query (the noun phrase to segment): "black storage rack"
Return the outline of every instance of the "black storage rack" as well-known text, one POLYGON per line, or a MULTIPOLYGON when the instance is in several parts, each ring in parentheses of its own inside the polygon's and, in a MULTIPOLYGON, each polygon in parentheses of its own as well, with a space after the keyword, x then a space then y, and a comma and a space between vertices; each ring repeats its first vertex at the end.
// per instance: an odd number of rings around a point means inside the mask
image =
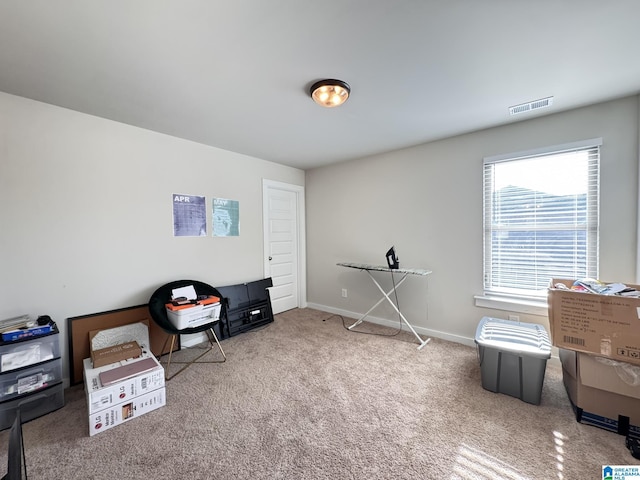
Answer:
POLYGON ((226 316, 223 320, 221 338, 227 338, 264 325, 273 322, 273 315, 268 287, 274 286, 270 277, 261 280, 229 286, 217 287, 226 305, 226 316))

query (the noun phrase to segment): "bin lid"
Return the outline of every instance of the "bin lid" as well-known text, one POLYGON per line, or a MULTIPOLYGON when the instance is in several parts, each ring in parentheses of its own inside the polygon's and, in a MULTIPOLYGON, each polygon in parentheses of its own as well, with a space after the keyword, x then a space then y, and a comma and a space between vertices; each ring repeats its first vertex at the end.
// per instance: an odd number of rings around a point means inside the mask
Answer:
POLYGON ((475 342, 479 345, 486 347, 490 347, 509 352, 548 359, 551 355, 551 345, 548 334, 544 326, 537 324, 513 321, 488 317, 483 317, 478 326, 476 331, 475 342))

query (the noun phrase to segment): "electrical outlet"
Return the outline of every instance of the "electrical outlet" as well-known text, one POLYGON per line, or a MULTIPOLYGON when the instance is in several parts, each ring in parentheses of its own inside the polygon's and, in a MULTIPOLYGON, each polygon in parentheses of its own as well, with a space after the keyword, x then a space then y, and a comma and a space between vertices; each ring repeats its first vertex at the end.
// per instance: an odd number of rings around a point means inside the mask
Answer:
POLYGON ((520 320, 518 315, 508 315, 508 320, 516 322, 519 322, 520 320))
POLYGON ((342 291, 342 297, 347 299, 348 295, 347 289, 343 288, 342 291))

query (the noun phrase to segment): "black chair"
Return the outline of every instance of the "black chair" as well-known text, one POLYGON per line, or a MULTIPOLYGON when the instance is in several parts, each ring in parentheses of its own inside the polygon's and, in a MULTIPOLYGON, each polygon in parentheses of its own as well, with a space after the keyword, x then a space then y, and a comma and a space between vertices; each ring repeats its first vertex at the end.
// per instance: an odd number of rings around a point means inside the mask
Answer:
POLYGON ((22 426, 20 410, 17 410, 15 419, 10 430, 8 443, 7 472, 2 478, 2 480, 23 480, 27 479, 26 466, 22 433, 22 426))
POLYGON ((169 380, 197 361, 217 345, 222 355, 222 360, 201 361, 197 363, 222 363, 227 360, 214 329, 217 324, 226 316, 226 306, 219 291, 210 285, 196 280, 178 280, 166 284, 157 289, 150 298, 148 305, 152 319, 162 330, 168 334, 159 357, 164 356, 167 343, 171 337, 171 345, 168 353, 169 357, 165 372, 165 379, 169 380), (173 289, 190 286, 194 287, 197 295, 212 295, 221 299, 220 315, 208 323, 189 328, 179 329, 169 320, 165 305, 170 302, 173 289), (172 362, 185 365, 172 375, 169 374, 172 355, 178 335, 197 334, 205 331, 210 345, 196 358, 187 362, 172 362))

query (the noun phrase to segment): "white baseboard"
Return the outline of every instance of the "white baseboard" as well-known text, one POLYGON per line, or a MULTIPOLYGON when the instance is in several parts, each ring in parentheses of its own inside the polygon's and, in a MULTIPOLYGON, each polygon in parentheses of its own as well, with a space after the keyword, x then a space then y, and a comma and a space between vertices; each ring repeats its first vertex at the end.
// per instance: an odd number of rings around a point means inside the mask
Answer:
MULTIPOLYGON (((415 331, 419 334, 426 337, 433 337, 473 347, 476 347, 475 339, 440 331, 412 325, 415 331)), ((363 314, 313 303, 308 303, 307 307, 310 308, 355 319, 359 318, 363 314)), ((392 328, 398 328, 398 322, 389 320, 373 316, 368 314, 367 321, 392 328)), ((552 354, 550 361, 554 364, 561 365, 557 354, 552 354)), ((407 326, 403 322, 402 329, 406 331, 410 331, 407 326)))
MULTIPOLYGON (((415 331, 422 336, 439 338, 445 340, 470 346, 475 347, 475 339, 469 338, 436 330, 426 328, 414 325, 412 325, 415 331)), ((362 314, 323 305, 312 303, 308 303, 308 308, 310 308, 355 319, 360 318, 362 314)), ((398 328, 398 322, 389 320, 369 315, 366 318, 369 322, 393 328, 398 328)), ((402 329, 406 331, 410 331, 406 325, 402 321, 402 329)))
MULTIPOLYGON (((412 325, 415 331, 420 335, 424 337, 433 337, 461 344, 476 348, 475 339, 423 327, 412 325)), ((313 303, 307 303, 307 308, 323 311, 332 314, 341 315, 348 318, 355 319, 359 318, 362 314, 332 307, 313 303)), ((186 348, 194 346, 207 341, 206 333, 181 336, 181 346, 186 348)), ((393 321, 370 315, 367 315, 367 321, 392 328, 398 328, 398 321, 393 321)), ((560 365, 557 353, 550 358, 552 363, 560 365)), ((406 325, 402 322, 402 329, 405 331, 410 331, 406 325)))

